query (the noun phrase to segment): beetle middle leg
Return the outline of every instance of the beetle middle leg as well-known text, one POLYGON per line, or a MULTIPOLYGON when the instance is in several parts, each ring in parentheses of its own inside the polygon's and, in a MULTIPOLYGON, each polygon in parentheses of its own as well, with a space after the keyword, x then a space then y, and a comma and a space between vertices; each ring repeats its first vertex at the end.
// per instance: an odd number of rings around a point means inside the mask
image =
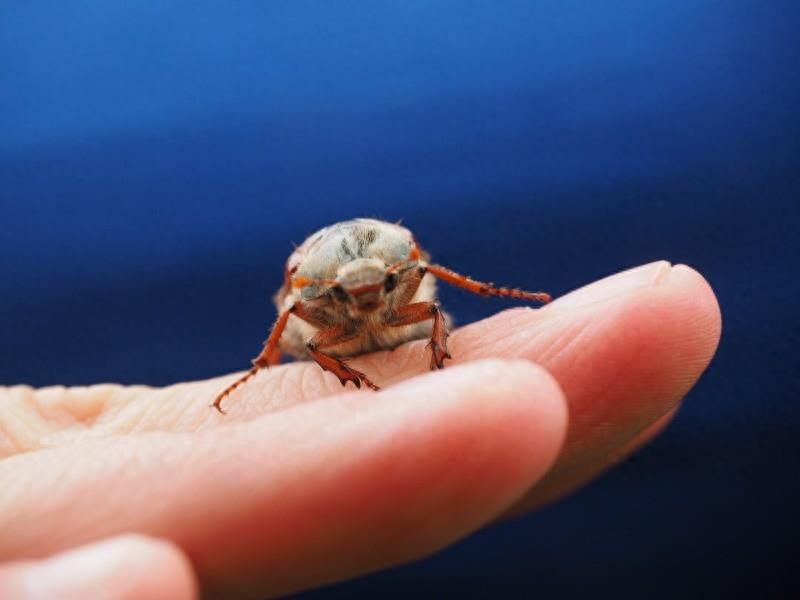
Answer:
POLYGON ((306 348, 311 356, 323 370, 333 373, 340 381, 344 387, 349 380, 359 389, 362 383, 375 391, 380 389, 363 373, 348 366, 341 360, 333 357, 320 351, 320 349, 337 345, 354 338, 359 332, 342 326, 335 326, 320 331, 306 343, 306 348))
POLYGON ((391 326, 401 326, 415 324, 429 319, 433 319, 433 329, 430 341, 427 347, 431 349, 431 356, 430 369, 443 369, 445 358, 451 358, 446 345, 448 335, 445 320, 437 302, 429 301, 409 304, 396 309, 387 319, 387 324, 391 326))

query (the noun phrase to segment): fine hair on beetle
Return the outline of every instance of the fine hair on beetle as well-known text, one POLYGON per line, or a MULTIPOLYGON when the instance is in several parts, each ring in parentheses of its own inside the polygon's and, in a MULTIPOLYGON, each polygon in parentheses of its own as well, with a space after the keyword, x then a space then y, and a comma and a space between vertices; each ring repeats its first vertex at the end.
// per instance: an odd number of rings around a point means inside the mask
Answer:
POLYGON ((262 369, 278 363, 282 352, 298 358, 314 360, 323 370, 333 373, 344 387, 349 380, 359 389, 362 385, 374 390, 380 389, 367 375, 347 365, 343 360, 378 350, 390 350, 408 341, 429 338, 430 369, 441 369, 450 357, 447 348, 448 332, 445 317, 437 301, 436 282, 440 280, 482 296, 497 296, 542 303, 550 302, 550 294, 496 286, 491 283, 480 282, 444 267, 429 262, 429 255, 421 249, 411 231, 400 225, 375 219, 359 218, 325 227, 308 237, 287 259, 283 284, 274 297, 278 316, 260 354, 253 360, 251 369, 221 392, 212 405, 222 413, 221 401, 262 369))

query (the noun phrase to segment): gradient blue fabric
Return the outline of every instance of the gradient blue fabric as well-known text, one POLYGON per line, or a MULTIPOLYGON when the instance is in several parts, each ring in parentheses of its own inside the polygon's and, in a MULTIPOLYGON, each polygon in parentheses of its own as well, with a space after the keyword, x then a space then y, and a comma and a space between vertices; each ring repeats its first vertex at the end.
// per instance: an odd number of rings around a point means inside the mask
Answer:
MULTIPOLYGON (((46 385, 110 381, 161 384, 242 369, 258 347, 273 316, 270 298, 291 245, 322 225, 358 215, 402 219, 439 261, 475 276, 559 293, 623 268, 660 258, 691 264, 708 276, 721 301, 725 328, 718 356, 667 433, 642 453, 571 498, 528 518, 489 529, 426 561, 308 594, 307 598, 430 595, 538 596, 619 595, 750 591, 768 595, 790 590, 796 556, 800 372, 797 368, 800 226, 800 67, 796 2, 762 1, 327 2, 157 2, 4 0, 0 13, 0 383, 46 385)), ((507 305, 447 289, 442 298, 459 323, 481 318, 507 305)))

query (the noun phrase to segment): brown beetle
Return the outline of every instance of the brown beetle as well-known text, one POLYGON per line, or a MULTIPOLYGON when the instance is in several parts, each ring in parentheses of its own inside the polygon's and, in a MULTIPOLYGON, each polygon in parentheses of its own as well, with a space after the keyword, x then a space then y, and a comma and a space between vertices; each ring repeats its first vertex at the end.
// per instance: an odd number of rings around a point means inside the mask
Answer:
POLYGON ((374 390, 379 389, 365 374, 350 367, 342 359, 378 350, 390 350, 409 340, 430 338, 431 369, 443 368, 445 359, 450 358, 446 343, 448 334, 444 316, 436 299, 436 278, 484 296, 501 296, 545 303, 551 301, 548 294, 501 287, 479 282, 427 261, 428 255, 419 248, 411 232, 400 225, 373 219, 357 219, 334 224, 313 234, 291 254, 286 264, 284 284, 274 297, 278 317, 261 353, 252 361, 254 367, 220 393, 213 405, 222 413, 221 402, 227 395, 262 369, 279 362, 281 351, 296 357, 313 359, 325 370, 337 376, 343 385, 350 380, 357 388, 363 384, 374 390))

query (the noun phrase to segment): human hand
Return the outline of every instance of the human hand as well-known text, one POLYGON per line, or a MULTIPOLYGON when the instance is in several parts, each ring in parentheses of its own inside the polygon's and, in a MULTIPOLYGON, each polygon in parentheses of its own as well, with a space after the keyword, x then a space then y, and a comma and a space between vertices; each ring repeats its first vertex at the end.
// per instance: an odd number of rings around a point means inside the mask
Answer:
POLYGON ((293 363, 265 370, 226 400, 224 417, 208 406, 234 375, 159 389, 102 385, 85 388, 0 388, 0 562, 0 597, 11 590, 25 599, 24 586, 40 585, 41 596, 82 597, 99 590, 107 597, 193 597, 195 575, 205 596, 260 597, 304 589, 426 556, 500 517, 528 511, 576 489, 647 442, 663 428, 713 356, 720 336, 720 311, 709 285, 691 268, 659 262, 616 275, 571 293, 538 310, 512 309, 454 331, 448 344, 454 359, 443 372, 425 373, 425 340, 352 360, 386 389, 378 393, 342 389, 337 379, 312 363, 293 363), (26 562, 105 538, 94 547, 39 562, 26 562), (128 531, 151 536, 117 536, 128 531))

